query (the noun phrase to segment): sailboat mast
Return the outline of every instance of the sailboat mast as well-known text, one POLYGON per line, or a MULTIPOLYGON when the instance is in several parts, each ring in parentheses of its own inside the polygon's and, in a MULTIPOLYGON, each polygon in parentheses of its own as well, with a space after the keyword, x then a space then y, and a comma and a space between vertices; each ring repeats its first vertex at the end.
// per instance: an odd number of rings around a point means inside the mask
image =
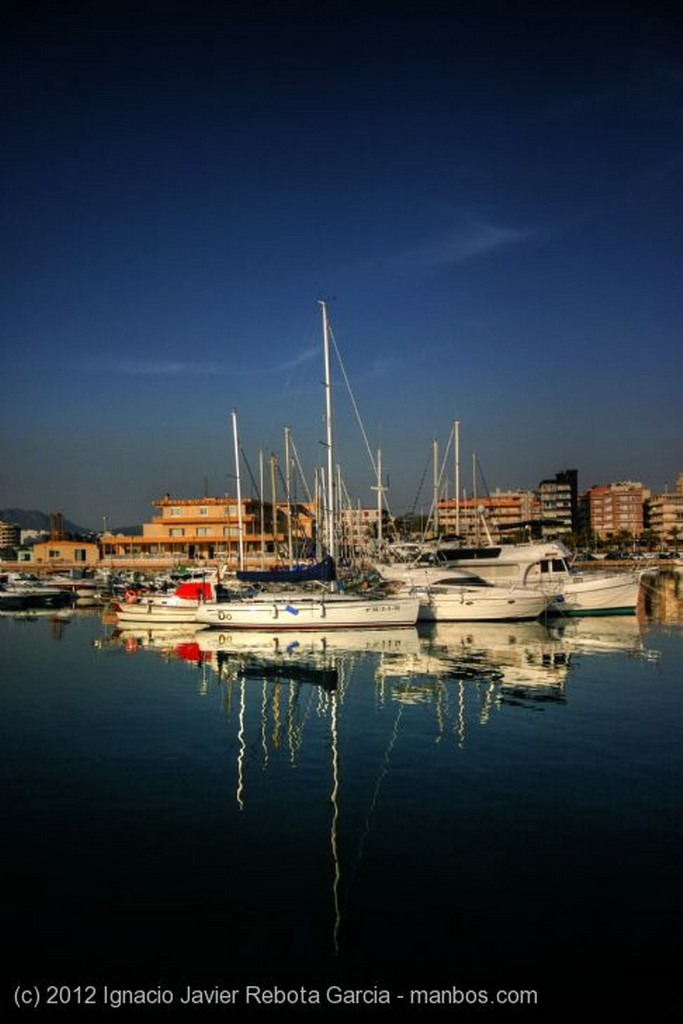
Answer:
POLYGON ((382 475, 381 448, 378 448, 377 459, 377 538, 380 549, 383 542, 382 523, 382 496, 383 490, 381 473, 382 475))
POLYGON ((260 501, 260 534, 261 540, 260 544, 261 560, 260 568, 265 569, 265 525, 264 502, 264 465, 263 450, 259 449, 259 479, 260 501))
POLYGON ((335 490, 334 483, 332 417, 331 382, 329 340, 329 328, 326 303, 322 300, 318 300, 322 311, 325 381, 326 418, 327 474, 327 530, 328 552, 331 558, 335 558, 334 529, 334 496, 335 490))
POLYGON ((438 508, 439 492, 438 450, 438 441, 434 438, 433 445, 433 525, 435 537, 439 536, 439 512, 438 508))
POLYGON ((241 571, 244 567, 243 532, 243 514, 241 488, 238 430, 236 410, 232 410, 232 415, 234 450, 236 476, 237 496, 238 524, 238 566, 241 571))
POLYGON ((460 531, 460 465, 459 442, 459 434, 460 420, 454 420, 454 446, 455 458, 454 477, 455 495, 456 527, 455 532, 459 537, 460 531))
POLYGON ((291 473, 290 468, 291 464, 290 449, 290 428, 285 426, 285 452, 286 468, 285 472, 286 490, 287 514, 288 559, 289 568, 293 568, 293 550, 292 527, 291 481, 291 473))

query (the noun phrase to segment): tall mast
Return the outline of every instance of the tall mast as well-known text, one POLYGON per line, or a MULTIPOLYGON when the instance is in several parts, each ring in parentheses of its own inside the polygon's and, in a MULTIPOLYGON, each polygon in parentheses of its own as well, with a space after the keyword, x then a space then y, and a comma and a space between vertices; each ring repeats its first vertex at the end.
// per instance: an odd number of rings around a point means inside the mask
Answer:
POLYGON ((238 566, 241 571, 244 567, 243 530, 243 515, 241 489, 239 450, 237 419, 237 415, 234 409, 232 413, 233 432, 237 493, 238 521, 238 549, 239 553, 238 560, 238 566))
POLYGON ((477 507, 477 489, 476 466, 476 453, 472 452, 472 485, 473 511, 475 526, 475 541, 478 545, 480 541, 480 519, 477 507))
POLYGON ((433 442, 433 524, 435 537, 438 537, 439 531, 439 515, 438 510, 439 490, 438 451, 438 443, 436 439, 433 442))
POLYGON ((380 548, 383 542, 382 517, 382 512, 383 506, 382 501, 384 489, 382 485, 382 471, 381 448, 378 448, 377 457, 377 483, 375 488, 377 492, 377 540, 380 548))
POLYGON ((259 449, 259 479, 260 501, 260 532, 261 540, 260 544, 261 558, 261 569, 265 568, 265 537, 264 533, 265 529, 264 498, 264 466, 263 449, 259 449))
POLYGON ((290 428, 285 426, 285 462, 286 460, 285 474, 287 513, 288 559, 290 570, 293 566, 292 516, 291 493, 291 475, 290 468, 291 464, 290 451, 290 428))
POLYGON ((277 542, 278 522, 277 490, 276 487, 276 457, 274 453, 271 453, 270 464, 271 490, 271 525, 273 544, 273 552, 276 560, 278 556, 278 546, 277 542))
POLYGON ((454 479, 455 489, 455 498, 456 504, 455 508, 456 516, 456 534, 460 535, 460 465, 459 442, 459 434, 460 420, 454 420, 454 439, 455 461, 455 475, 454 479))
POLYGON ((329 329, 326 302, 319 300, 322 313, 325 379, 326 417, 327 475, 327 530, 328 552, 331 558, 335 558, 334 531, 334 497, 335 489, 334 482, 333 455, 332 411, 329 339, 329 329))

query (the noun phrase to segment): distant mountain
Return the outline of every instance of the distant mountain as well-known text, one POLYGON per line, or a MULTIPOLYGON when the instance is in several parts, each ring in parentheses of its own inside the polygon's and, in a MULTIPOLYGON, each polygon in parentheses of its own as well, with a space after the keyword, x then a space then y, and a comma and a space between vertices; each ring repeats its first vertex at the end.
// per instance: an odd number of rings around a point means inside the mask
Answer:
MULTIPOLYGON (((51 524, 50 515, 38 510, 30 510, 11 508, 0 509, 0 520, 17 525, 23 530, 34 530, 50 534, 51 524)), ((93 532, 89 528, 83 527, 65 518, 63 522, 63 529, 66 534, 89 534, 93 532)))
MULTIPOLYGON (((33 530, 50 535, 51 523, 50 515, 38 510, 31 510, 11 508, 0 509, 0 520, 17 525, 23 530, 33 530)), ((68 536, 73 535, 88 537, 102 531, 94 531, 89 528, 81 526, 68 519, 64 519, 63 524, 64 533, 68 536)), ((108 532, 115 535, 135 536, 143 534, 143 529, 141 524, 126 526, 119 526, 108 528, 108 532)))
POLYGON ((143 529, 141 524, 136 525, 120 526, 108 528, 108 532, 114 535, 120 534, 126 536, 143 536, 143 529))

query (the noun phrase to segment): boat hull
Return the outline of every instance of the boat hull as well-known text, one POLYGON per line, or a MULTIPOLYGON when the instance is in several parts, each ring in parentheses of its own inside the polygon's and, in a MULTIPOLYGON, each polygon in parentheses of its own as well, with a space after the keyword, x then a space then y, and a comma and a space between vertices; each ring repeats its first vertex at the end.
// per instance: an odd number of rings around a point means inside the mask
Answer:
POLYGON ((555 588, 560 591, 551 601, 547 611, 553 615, 598 615, 635 614, 640 597, 642 573, 623 573, 600 577, 594 574, 579 576, 560 584, 555 588))
POLYGON ((117 605, 115 609, 117 621, 123 625, 165 625, 196 623, 199 606, 199 602, 185 605, 169 604, 163 604, 152 600, 146 601, 142 600, 135 603, 124 603, 117 605))
POLYGON ((540 591, 525 591, 524 587, 518 590, 491 587, 482 590, 465 588, 459 591, 439 592, 437 588, 424 591, 420 601, 419 622, 470 622, 521 621, 537 619, 544 614, 548 606, 549 597, 540 591))
POLYGON ((411 597, 372 600, 328 596, 320 597, 261 600, 244 600, 232 602, 207 603, 197 611, 196 622, 220 629, 285 630, 358 629, 376 629, 415 625, 418 617, 419 598, 411 597))

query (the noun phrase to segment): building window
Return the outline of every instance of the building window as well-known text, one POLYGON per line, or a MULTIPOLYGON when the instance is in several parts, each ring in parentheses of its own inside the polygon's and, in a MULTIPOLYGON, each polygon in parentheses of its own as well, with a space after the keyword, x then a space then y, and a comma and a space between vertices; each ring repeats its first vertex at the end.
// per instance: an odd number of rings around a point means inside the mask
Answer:
POLYGON ((209 535, 209 529, 205 527, 198 527, 196 530, 196 537, 205 537, 209 535))
POLYGON ((184 537, 185 533, 184 528, 170 528, 169 533, 170 537, 184 537))
POLYGON ((178 507, 174 507, 170 508, 170 515, 173 517, 179 517, 181 514, 181 509, 178 507))
POLYGON ((200 506, 198 512, 199 510, 199 515, 204 517, 208 515, 208 508, 205 506, 200 506))

